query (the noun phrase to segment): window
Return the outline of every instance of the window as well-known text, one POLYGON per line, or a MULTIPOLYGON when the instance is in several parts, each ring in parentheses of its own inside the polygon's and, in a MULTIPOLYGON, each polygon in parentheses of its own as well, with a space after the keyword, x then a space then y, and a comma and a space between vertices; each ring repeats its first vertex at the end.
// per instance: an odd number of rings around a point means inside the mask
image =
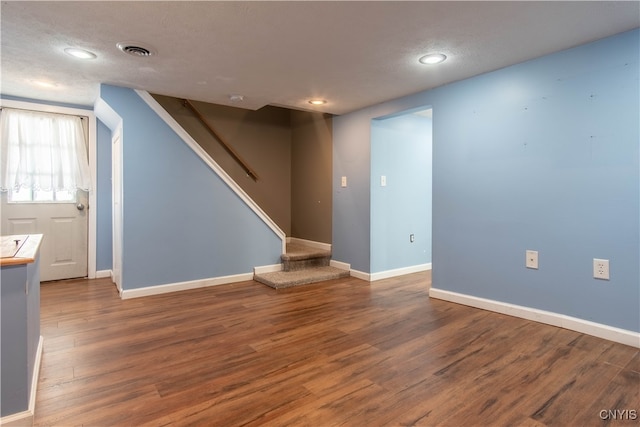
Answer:
POLYGON ((36 202, 74 202, 77 189, 88 191, 90 187, 90 176, 86 151, 85 136, 81 118, 76 116, 3 108, 0 119, 1 147, 1 163, 0 190, 9 192, 8 201, 13 203, 36 202))
POLYGON ((76 203, 76 192, 67 190, 36 190, 29 188, 21 188, 17 190, 10 189, 8 192, 8 203, 24 203, 35 202, 46 203, 59 202, 76 203))

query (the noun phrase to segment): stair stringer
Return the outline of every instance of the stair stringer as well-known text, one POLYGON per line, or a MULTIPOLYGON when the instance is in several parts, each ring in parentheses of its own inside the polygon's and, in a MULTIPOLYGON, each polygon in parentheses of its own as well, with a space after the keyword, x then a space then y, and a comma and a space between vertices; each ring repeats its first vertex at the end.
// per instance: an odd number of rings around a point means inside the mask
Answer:
POLYGON ((282 243, 282 254, 286 254, 286 234, 234 180, 224 170, 182 127, 148 92, 141 90, 134 90, 138 95, 185 143, 194 153, 200 157, 202 161, 216 173, 225 183, 280 239, 282 243))

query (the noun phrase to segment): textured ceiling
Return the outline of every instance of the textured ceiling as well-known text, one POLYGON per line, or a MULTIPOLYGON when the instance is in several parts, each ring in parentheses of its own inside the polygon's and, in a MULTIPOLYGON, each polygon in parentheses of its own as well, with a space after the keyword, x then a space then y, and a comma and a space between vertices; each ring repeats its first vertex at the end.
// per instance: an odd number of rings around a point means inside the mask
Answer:
POLYGON ((331 2, 217 2, 213 1, 135 2, 43 2, 3 1, 1 5, 1 94, 92 106, 103 83, 141 89, 155 93, 251 109, 274 105, 339 114, 490 71, 638 27, 640 23, 640 2, 420 2, 369 2, 353 1, 331 2), (116 49, 116 42, 135 41, 150 45, 157 50, 157 55, 145 58, 129 56, 116 49), (436 67, 418 64, 417 58, 431 51, 444 52, 449 59, 436 67), (98 54, 95 60, 81 61, 70 57, 62 51, 68 47, 81 47, 98 54), (316 107, 307 103, 308 98, 324 98, 328 104, 316 107), (56 84, 54 88, 44 89, 33 83, 42 79, 56 84), (228 99, 231 94, 244 95, 244 101, 234 103, 228 99))

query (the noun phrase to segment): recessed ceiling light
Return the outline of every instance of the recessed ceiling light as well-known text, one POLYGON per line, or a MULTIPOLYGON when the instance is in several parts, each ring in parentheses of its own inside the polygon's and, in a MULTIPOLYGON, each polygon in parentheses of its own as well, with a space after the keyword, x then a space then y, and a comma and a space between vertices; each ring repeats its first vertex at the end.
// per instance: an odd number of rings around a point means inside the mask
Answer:
POLYGON ((89 51, 83 49, 77 48, 65 48, 63 51, 69 55, 79 59, 94 59, 98 56, 97 55, 89 51))
POLYGON ((434 53, 430 54, 427 54, 418 59, 420 63, 425 64, 431 65, 436 64, 443 62, 447 59, 446 55, 445 55, 441 53, 434 53))
POLYGON ((327 103, 327 101, 326 100, 318 99, 312 99, 308 101, 309 104, 316 105, 323 105, 327 103))
POLYGON ((56 88, 58 85, 56 83, 48 82, 50 81, 38 80, 33 80, 32 83, 41 87, 46 88, 56 88))

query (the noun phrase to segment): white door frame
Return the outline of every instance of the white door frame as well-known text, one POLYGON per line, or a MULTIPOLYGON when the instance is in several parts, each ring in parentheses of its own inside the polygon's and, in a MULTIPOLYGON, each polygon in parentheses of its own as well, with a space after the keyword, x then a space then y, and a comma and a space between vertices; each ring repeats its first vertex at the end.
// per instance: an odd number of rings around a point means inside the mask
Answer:
POLYGON ((112 255, 112 279, 116 285, 120 295, 122 295, 122 238, 123 234, 122 230, 123 226, 123 199, 122 195, 123 189, 122 182, 122 137, 123 131, 120 123, 112 134, 111 148, 112 156, 112 255))
POLYGON ((88 277, 92 279, 96 277, 96 227, 97 213, 96 194, 97 184, 96 180, 97 150, 97 123, 95 113, 90 109, 84 109, 44 104, 34 102, 0 99, 0 107, 4 107, 37 111, 55 113, 88 117, 89 127, 88 154, 89 165, 91 180, 91 189, 89 193, 88 226, 88 241, 87 252, 88 262, 88 277))

